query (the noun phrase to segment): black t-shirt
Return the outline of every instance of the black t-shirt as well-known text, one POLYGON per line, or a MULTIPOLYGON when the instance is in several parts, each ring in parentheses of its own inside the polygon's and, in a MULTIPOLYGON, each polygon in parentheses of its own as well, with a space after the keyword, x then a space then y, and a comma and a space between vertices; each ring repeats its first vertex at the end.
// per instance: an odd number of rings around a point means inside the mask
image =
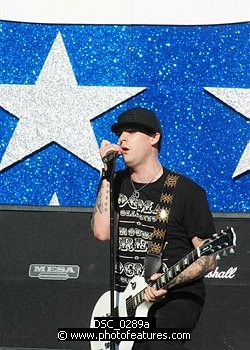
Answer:
MULTIPOLYGON (((159 205, 160 198, 167 175, 170 171, 165 168, 163 174, 157 181, 146 185, 134 182, 138 198, 133 195, 134 190, 130 178, 128 170, 117 171, 115 179, 115 206, 119 214, 118 235, 116 266, 116 289, 123 292, 131 278, 137 275, 144 276, 144 258, 147 252, 148 244, 152 238, 153 229, 156 221, 156 216, 159 205)), ((192 239, 195 235, 202 239, 210 237, 215 231, 213 220, 208 204, 205 191, 197 184, 183 175, 181 175, 176 186, 168 223, 167 228, 166 241, 164 247, 162 258, 162 271, 164 271, 172 266, 195 248, 192 244, 192 239)), ((199 279, 189 283, 175 287, 169 290, 169 294, 181 292, 190 294, 196 297, 202 302, 205 297, 205 290, 203 279, 199 279)))

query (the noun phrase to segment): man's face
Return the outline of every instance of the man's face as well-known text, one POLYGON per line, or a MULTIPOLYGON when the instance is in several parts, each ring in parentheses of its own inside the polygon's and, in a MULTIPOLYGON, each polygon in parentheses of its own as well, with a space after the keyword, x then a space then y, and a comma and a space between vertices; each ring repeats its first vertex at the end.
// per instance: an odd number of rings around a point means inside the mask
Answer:
POLYGON ((134 167, 139 165, 147 160, 151 156, 152 152, 152 140, 154 137, 154 135, 149 135, 137 129, 128 128, 122 130, 119 134, 119 142, 124 160, 127 166, 134 167))

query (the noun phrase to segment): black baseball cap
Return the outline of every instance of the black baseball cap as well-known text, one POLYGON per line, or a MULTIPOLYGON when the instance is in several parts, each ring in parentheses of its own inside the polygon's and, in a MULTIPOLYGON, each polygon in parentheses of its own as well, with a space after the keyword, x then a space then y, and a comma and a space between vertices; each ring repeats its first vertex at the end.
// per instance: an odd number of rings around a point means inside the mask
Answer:
POLYGON ((119 115, 117 123, 113 124, 111 127, 111 131, 115 133, 118 137, 120 133, 127 128, 134 128, 139 131, 147 133, 152 133, 159 132, 162 136, 162 131, 161 126, 154 112, 148 109, 139 107, 135 107, 126 111, 119 115))

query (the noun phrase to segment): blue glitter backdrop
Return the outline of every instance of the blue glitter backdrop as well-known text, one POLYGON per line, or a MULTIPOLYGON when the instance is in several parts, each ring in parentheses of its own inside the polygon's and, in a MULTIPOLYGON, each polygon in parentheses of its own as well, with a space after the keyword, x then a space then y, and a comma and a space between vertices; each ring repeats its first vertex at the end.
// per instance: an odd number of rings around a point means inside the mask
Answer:
MULTIPOLYGON (((206 26, 120 26, 98 25, 53 25, 0 22, 0 84, 11 84, 30 85, 35 84, 57 35, 60 31, 74 73, 79 86, 106 86, 147 87, 144 91, 93 119, 91 123, 98 145, 104 138, 116 143, 116 138, 109 129, 121 112, 127 109, 138 105, 155 110, 163 127, 164 137, 160 158, 163 165, 188 176, 205 188, 212 212, 249 212, 249 187, 250 182, 249 171, 232 178, 235 169, 249 141, 249 119, 207 92, 203 87, 249 88, 250 83, 249 64, 250 40, 250 23, 206 26)), ((53 141, 33 154, 3 170, 0 175, 0 204, 35 205, 49 205, 55 192, 61 206, 79 206, 90 207, 94 205, 99 177, 99 172, 88 164, 53 141)), ((18 123, 18 119, 0 107, 0 159, 2 159, 18 123)), ((117 162, 117 168, 123 167, 120 157, 117 162)), ((80 129, 78 138, 83 136, 80 129)))

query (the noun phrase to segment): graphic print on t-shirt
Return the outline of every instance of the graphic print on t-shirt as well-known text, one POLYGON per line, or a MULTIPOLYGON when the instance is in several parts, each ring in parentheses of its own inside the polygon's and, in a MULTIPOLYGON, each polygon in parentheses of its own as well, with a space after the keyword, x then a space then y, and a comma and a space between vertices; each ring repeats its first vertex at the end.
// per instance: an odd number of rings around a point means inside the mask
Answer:
POLYGON ((157 211, 159 204, 156 205, 152 200, 147 199, 144 193, 139 192, 139 196, 137 199, 133 194, 129 196, 121 192, 118 199, 119 211, 119 232, 116 269, 116 281, 118 290, 125 288, 130 279, 137 275, 142 276, 144 275, 144 257, 148 248, 148 244, 152 238, 152 234, 157 211))

